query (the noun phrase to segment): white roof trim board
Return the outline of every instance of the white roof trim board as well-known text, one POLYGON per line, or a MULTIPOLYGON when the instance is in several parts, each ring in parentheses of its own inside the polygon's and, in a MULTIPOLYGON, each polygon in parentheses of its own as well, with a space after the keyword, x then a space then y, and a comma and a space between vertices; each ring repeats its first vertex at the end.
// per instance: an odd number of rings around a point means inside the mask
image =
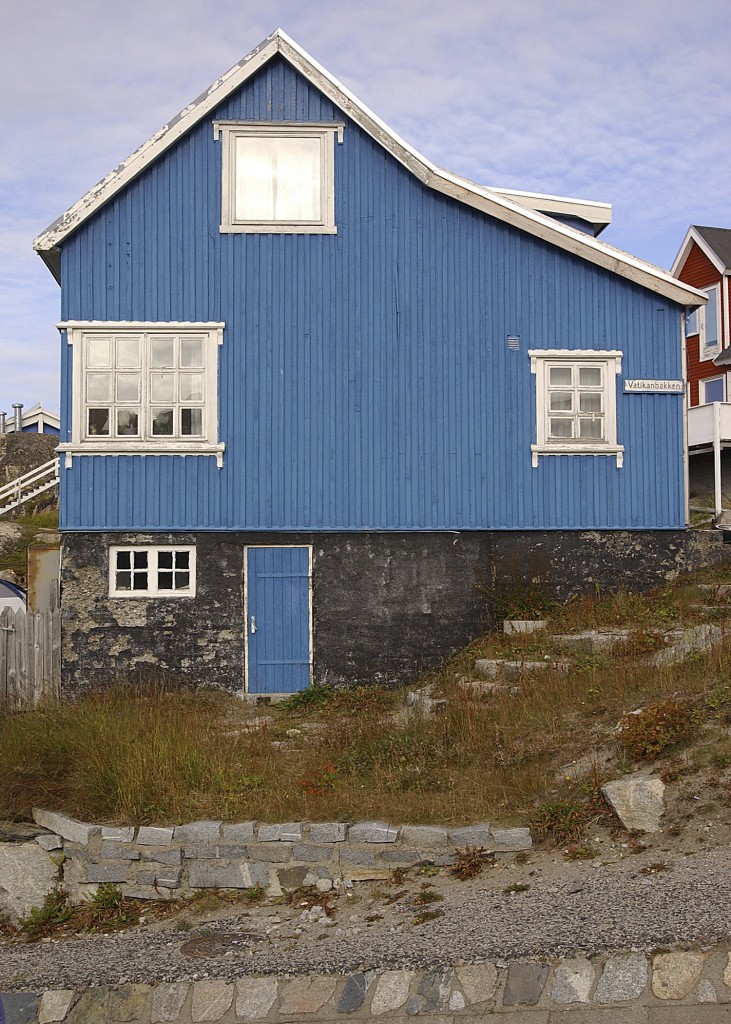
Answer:
POLYGON ((725 273, 727 269, 725 265, 718 255, 710 246, 706 239, 698 232, 693 225, 688 230, 678 253, 675 258, 670 273, 675 275, 681 272, 690 252, 693 243, 695 242, 702 251, 721 274, 725 273))
POLYGON ((520 204, 517 195, 510 199, 505 192, 474 184, 459 176, 441 169, 420 154, 391 130, 344 86, 281 30, 277 29, 259 45, 97 184, 34 241, 34 247, 53 271, 57 272, 58 248, 67 237, 273 57, 278 53, 425 185, 573 254, 683 305, 696 306, 707 300, 705 294, 678 281, 665 271, 520 204))

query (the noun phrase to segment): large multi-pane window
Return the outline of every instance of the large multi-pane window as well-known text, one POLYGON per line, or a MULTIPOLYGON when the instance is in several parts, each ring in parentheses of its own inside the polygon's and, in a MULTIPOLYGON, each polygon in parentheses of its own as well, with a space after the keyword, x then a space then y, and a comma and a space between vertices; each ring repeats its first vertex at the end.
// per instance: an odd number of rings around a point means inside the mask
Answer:
POLYGON ((119 453, 133 450, 220 453, 223 448, 217 442, 217 349, 222 339, 222 325, 108 324, 65 324, 74 352, 74 396, 72 444, 62 446, 62 450, 84 453, 119 453))
POLYGON ((537 465, 539 455, 554 454, 614 454, 621 466, 623 447, 617 444, 616 415, 616 377, 621 369, 621 352, 551 350, 553 351, 530 351, 532 372, 536 375, 536 444, 532 446, 533 464, 537 465))
POLYGON ((181 547, 147 546, 143 547, 111 547, 110 552, 109 575, 109 592, 111 597, 174 597, 195 595, 196 549, 192 546, 181 547))

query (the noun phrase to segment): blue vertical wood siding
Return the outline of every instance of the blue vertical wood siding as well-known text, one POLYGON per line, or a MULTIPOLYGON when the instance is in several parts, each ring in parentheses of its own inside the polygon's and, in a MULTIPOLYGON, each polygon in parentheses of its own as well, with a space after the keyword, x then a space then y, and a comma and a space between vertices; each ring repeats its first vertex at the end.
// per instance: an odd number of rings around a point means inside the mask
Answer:
MULTIPOLYGON (((208 457, 74 457, 72 468, 62 471, 61 518, 65 530, 426 530, 676 528, 683 525, 682 396, 623 394, 623 378, 680 378, 680 309, 673 303, 423 186, 282 60, 274 60, 80 229, 62 248, 63 317, 67 319, 225 321, 219 380, 220 438, 227 446, 222 470, 208 457), (344 143, 335 145, 336 236, 220 234, 221 144, 214 141, 211 122, 215 119, 345 121, 344 143), (532 469, 530 445, 535 441, 535 385, 527 350, 547 348, 619 349, 624 353, 617 397, 618 441, 626 447, 623 470, 609 457, 551 456, 532 469), (520 336, 519 352, 507 349, 508 335, 520 336)), ((70 352, 63 345, 63 423, 70 420, 70 352)))

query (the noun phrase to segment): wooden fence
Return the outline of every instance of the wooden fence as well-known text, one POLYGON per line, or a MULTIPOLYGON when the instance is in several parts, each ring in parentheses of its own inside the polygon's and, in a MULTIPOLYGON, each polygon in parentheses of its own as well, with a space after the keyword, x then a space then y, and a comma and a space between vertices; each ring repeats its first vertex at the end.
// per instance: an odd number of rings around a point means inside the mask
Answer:
POLYGON ((59 609, 46 611, 38 614, 5 609, 0 612, 0 705, 5 703, 14 708, 31 707, 43 698, 57 698, 60 694, 60 660, 61 614, 59 609))

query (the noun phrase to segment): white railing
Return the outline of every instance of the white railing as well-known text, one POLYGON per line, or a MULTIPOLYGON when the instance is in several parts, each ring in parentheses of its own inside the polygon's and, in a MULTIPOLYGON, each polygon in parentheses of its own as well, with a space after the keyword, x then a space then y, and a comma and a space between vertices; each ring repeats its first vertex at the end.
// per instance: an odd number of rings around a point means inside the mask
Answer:
POLYGON ((10 511, 36 496, 58 485, 59 479, 59 459, 56 457, 48 462, 26 473, 12 481, 0 487, 0 515, 10 511))
POLYGON ((714 440, 731 441, 731 403, 722 403, 718 402, 694 407, 688 409, 688 447, 703 445, 713 446, 714 440))

